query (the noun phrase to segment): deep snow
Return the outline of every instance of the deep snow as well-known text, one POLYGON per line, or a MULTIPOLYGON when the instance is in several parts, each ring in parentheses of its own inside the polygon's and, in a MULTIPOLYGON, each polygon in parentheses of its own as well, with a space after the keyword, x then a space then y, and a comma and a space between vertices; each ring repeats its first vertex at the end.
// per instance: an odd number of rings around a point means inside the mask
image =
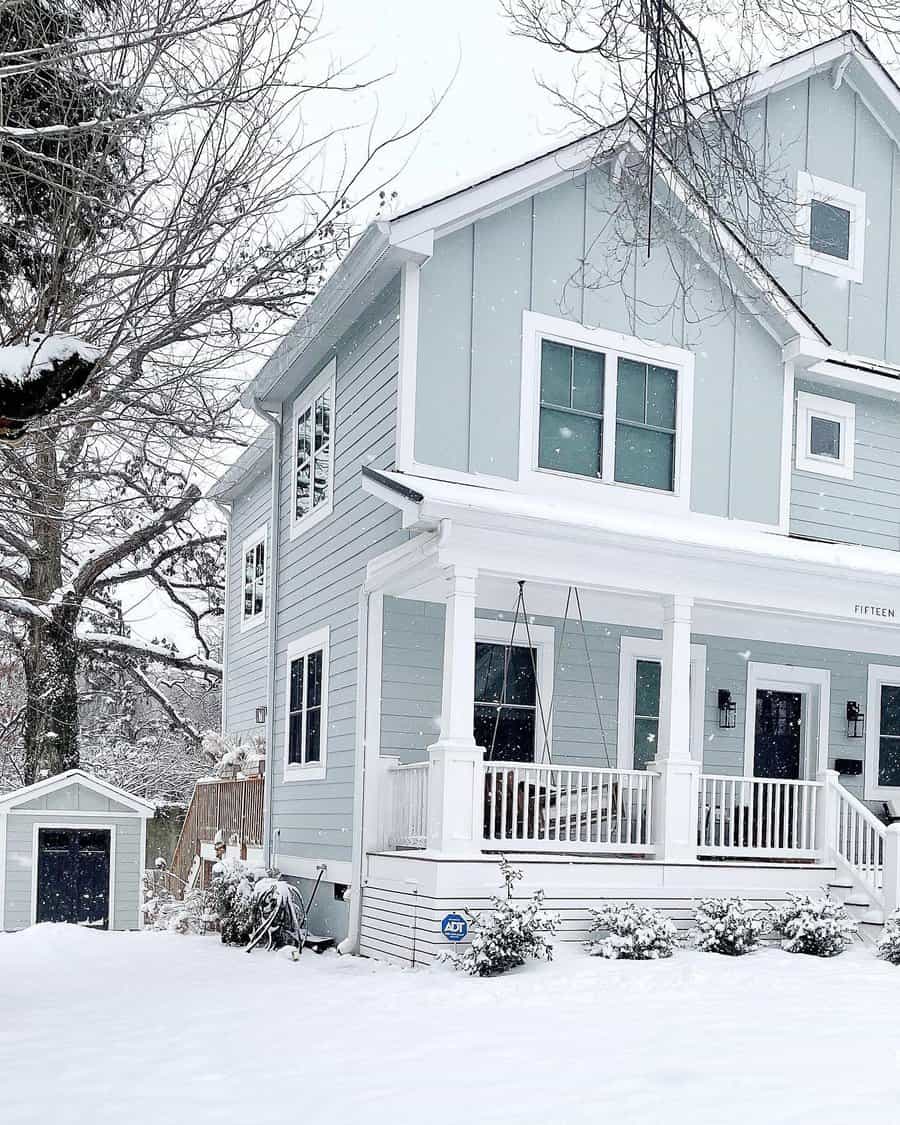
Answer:
POLYGON ((539 1123, 747 1123, 772 1125, 900 1119, 900 971, 859 947, 829 962, 768 949, 736 960, 681 951, 668 962, 610 963, 571 948, 558 950, 558 960, 490 981, 463 977, 445 966, 407 971, 355 958, 306 954, 296 963, 276 954, 245 954, 207 938, 151 933, 110 934, 44 924, 21 933, 0 935, 0 1122, 13 1123, 115 1123, 119 1125, 313 1121, 337 1125, 539 1123))

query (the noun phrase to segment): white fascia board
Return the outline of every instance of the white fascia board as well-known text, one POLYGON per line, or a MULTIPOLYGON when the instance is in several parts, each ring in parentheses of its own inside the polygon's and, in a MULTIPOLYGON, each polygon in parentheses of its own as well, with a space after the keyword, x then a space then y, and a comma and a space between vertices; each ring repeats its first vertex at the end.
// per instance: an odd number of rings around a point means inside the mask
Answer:
POLYGON ((900 366, 887 363, 881 360, 839 351, 809 338, 795 338, 782 349, 783 360, 794 365, 798 376, 810 375, 833 384, 884 398, 895 399, 900 395, 900 366))
POLYGON ((258 435, 254 442, 246 448, 230 467, 211 485, 206 494, 207 498, 219 502, 230 502, 243 492, 260 474, 270 472, 271 458, 271 431, 267 429, 258 435))
MULTIPOLYGON (((0 808, 11 809, 23 803, 49 794, 72 784, 81 784, 99 795, 115 800, 148 818, 155 814, 155 804, 128 792, 110 783, 101 780, 79 769, 73 769, 52 777, 44 779, 5 795, 0 800, 0 808)), ((64 816, 67 810, 31 810, 35 812, 50 811, 64 816)), ((91 810, 91 815, 110 815, 102 810, 91 810)))

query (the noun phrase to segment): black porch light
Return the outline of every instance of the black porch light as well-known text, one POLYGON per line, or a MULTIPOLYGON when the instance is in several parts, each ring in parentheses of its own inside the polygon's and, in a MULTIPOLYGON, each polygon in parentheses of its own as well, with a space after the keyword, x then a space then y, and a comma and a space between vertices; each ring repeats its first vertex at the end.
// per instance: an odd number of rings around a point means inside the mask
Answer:
POLYGON ((255 718, 256 724, 261 725, 265 724, 267 717, 267 706, 258 706, 255 710, 255 718))
POLYGON ((865 716, 857 702, 853 701, 848 701, 846 705, 846 716, 847 728, 846 733, 848 738, 859 738, 863 737, 865 716))
POLYGON ((736 727, 736 703, 733 699, 730 690, 726 689, 718 689, 718 705, 719 727, 723 729, 731 729, 736 727))

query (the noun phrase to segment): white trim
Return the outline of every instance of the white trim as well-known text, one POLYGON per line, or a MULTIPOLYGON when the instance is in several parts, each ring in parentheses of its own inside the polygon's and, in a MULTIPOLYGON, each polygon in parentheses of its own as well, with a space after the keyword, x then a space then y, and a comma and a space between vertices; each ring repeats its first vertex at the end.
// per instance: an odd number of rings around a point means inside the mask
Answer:
POLYGON ((781 461, 779 497, 779 530, 785 534, 789 533, 792 484, 792 463, 794 428, 794 409, 795 367, 793 361, 786 361, 784 365, 783 384, 781 461))
POLYGON ((242 541, 240 561, 239 580, 240 610, 240 629, 242 633, 263 624, 266 619, 268 598, 267 591, 270 566, 268 534, 268 522, 265 522, 242 541), (263 602, 261 610, 248 616, 245 609, 246 600, 245 579, 246 556, 251 549, 255 549, 260 543, 263 547, 264 552, 263 595, 263 602))
POLYGON ((340 883, 350 885, 352 881, 352 864, 348 861, 342 861, 285 856, 278 856, 277 869, 283 874, 294 878, 317 879, 320 867, 326 867, 322 878, 323 883, 340 883))
POLYGON ((8 811, 0 808, 0 934, 5 931, 6 858, 7 854, 8 811))
POLYGON ((827 768, 829 748, 830 710, 830 670, 750 661, 747 668, 747 684, 745 709, 744 776, 754 777, 756 710, 756 695, 759 690, 770 690, 797 693, 805 697, 806 715, 800 780, 814 780, 818 772, 827 768), (810 720, 812 713, 812 697, 817 693, 817 719, 814 749, 813 742, 814 734, 810 720))
POLYGON ((147 844, 147 821, 142 818, 140 829, 139 842, 138 885, 137 902, 138 906, 137 911, 138 915, 137 928, 143 930, 145 921, 144 916, 144 889, 143 876, 147 866, 146 850, 147 844))
MULTIPOLYGON (((152 802, 129 793, 119 787, 88 774, 80 769, 72 769, 61 774, 39 781, 0 797, 0 811, 6 808, 12 811, 19 804, 49 794, 76 782, 103 796, 117 801, 146 817, 154 817, 156 809, 152 802)), ((54 810, 39 809, 25 810, 33 813, 50 812, 54 810)), ((101 810, 97 811, 102 815, 125 815, 101 810)), ((59 810, 69 815, 78 810, 59 810)))
MULTIPOLYGON (((659 639, 622 635, 620 639, 619 654, 616 756, 618 769, 633 769, 634 716, 636 685, 636 664, 639 659, 650 660, 662 663, 664 652, 663 641, 659 639)), ((691 759, 702 763, 705 725, 706 661, 706 645, 691 643, 690 728, 691 759)))
POLYGON ((865 193, 854 188, 799 170, 797 177, 797 241, 794 248, 794 264, 858 283, 863 281, 864 254, 866 230, 866 202, 865 193), (847 210, 849 217, 849 254, 846 260, 813 249, 810 244, 811 206, 814 200, 847 210))
POLYGON ((600 494, 611 503, 661 511, 688 510, 690 498, 693 406, 694 356, 685 349, 655 343, 600 328, 591 328, 573 321, 525 310, 523 314, 522 389, 519 460, 519 479, 534 494, 549 494, 596 503, 600 494), (603 352, 606 357, 604 388, 602 479, 589 479, 538 467, 538 440, 540 397, 540 351, 543 338, 603 352), (677 373, 674 484, 672 492, 617 482, 614 478, 614 452, 616 417, 617 362, 620 356, 675 369, 677 373))
POLYGON ((797 470, 846 479, 853 479, 855 462, 855 403, 801 391, 797 395, 796 466, 797 470), (814 417, 837 423, 840 428, 840 457, 836 459, 811 453, 811 425, 814 417))
MULTIPOLYGON (((537 689, 541 705, 535 708, 535 737, 534 762, 539 764, 545 761, 544 748, 544 733, 541 712, 547 724, 547 737, 551 754, 553 749, 552 732, 552 715, 550 711, 554 688, 555 630, 552 626, 533 625, 529 619, 528 626, 532 645, 536 650, 537 689)), ((510 646, 512 635, 513 621, 488 619, 476 616, 475 623, 475 642, 496 643, 510 646)), ((516 626, 515 638, 511 643, 516 647, 528 647, 528 638, 524 623, 520 621, 516 626)))
POLYGON ((395 457, 397 469, 410 472, 415 460, 414 447, 416 424, 416 394, 419 304, 420 284, 420 262, 406 261, 401 268, 400 323, 398 372, 398 400, 395 457))
MULTIPOLYGON (((297 395, 293 405, 289 447, 291 482, 290 537, 292 541, 330 515, 333 510, 335 447, 337 434, 337 412, 336 389, 337 357, 333 355, 311 382, 297 395), (297 492, 296 460, 297 456, 297 426, 300 415, 306 411, 324 391, 330 389, 331 409, 331 425, 327 493, 325 499, 300 518, 296 516, 297 492)), ((314 456, 311 450, 310 473, 310 489, 314 493, 314 456)))
MULTIPOLYGON (((43 823, 36 820, 32 832, 32 859, 30 924, 34 925, 37 921, 38 846, 39 832, 46 830, 87 830, 108 831, 110 836, 108 904, 108 931, 115 930, 116 837, 116 825, 111 823, 86 824, 80 821, 68 820, 64 815, 64 819, 56 819, 43 823)), ((139 892, 137 902, 139 915, 142 907, 142 896, 139 892)), ((54 810, 38 810, 49 814, 55 815, 54 810)), ((143 863, 138 863, 139 871, 143 873, 143 863)))
POLYGON ((284 783, 324 780, 326 776, 327 758, 328 689, 330 656, 330 628, 325 626, 291 642, 287 648, 285 668, 283 779, 284 783), (319 761, 308 765, 288 762, 290 738, 290 695, 291 663, 318 650, 322 650, 322 670, 319 761))
POLYGON ((897 800, 900 795, 900 787, 878 785, 881 689, 883 685, 900 686, 900 666, 869 664, 867 671, 867 693, 865 717, 865 743, 864 796, 866 800, 897 800))

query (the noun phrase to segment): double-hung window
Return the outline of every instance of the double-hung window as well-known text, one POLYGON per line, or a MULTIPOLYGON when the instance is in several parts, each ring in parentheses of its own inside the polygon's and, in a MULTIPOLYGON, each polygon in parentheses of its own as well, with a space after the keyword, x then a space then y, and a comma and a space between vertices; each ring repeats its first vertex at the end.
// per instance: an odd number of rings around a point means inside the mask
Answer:
POLYGON ((327 627, 292 643, 288 648, 287 659, 285 780, 317 780, 325 777, 328 662, 328 632, 327 627))
POLYGON ((332 360, 295 402, 293 414, 293 469, 291 531, 291 537, 328 515, 332 511, 333 495, 334 448, 334 413, 336 361, 332 360))
POLYGON ((881 665, 869 665, 867 701, 865 720, 866 755, 865 770, 865 798, 869 800, 900 799, 900 667, 881 665))
POLYGON ((797 193, 797 240, 794 252, 795 264, 854 282, 863 281, 864 250, 866 221, 866 198, 864 193, 852 187, 815 176, 801 170, 798 174, 797 193))
POLYGON ((265 616, 266 564, 266 552, 267 526, 265 525, 242 542, 241 597, 241 629, 248 629, 262 622, 265 616))
POLYGON ((536 345, 530 350, 537 415, 533 431, 526 415, 523 437, 524 470, 638 488, 657 494, 686 496, 689 460, 692 365, 689 353, 527 312, 526 334, 532 333, 536 345))

